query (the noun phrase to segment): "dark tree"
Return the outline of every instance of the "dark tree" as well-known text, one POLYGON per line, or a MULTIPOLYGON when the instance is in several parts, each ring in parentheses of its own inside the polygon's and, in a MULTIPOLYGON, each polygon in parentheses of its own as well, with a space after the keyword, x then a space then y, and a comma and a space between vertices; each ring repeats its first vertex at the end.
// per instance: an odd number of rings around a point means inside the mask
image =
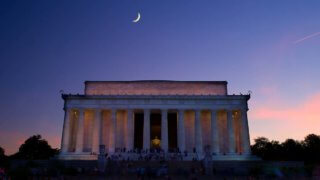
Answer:
POLYGON ((268 141, 270 140, 264 137, 257 137, 259 138, 255 139, 255 144, 251 147, 252 149, 252 153, 255 155, 260 157, 265 160, 280 160, 281 158, 281 148, 282 148, 278 141, 268 141))
POLYGON ((26 159, 30 160, 41 159, 48 159, 52 157, 58 153, 58 150, 56 149, 51 148, 51 147, 46 140, 41 138, 41 135, 34 135, 27 139, 20 147, 18 153, 15 154, 11 157, 14 159, 26 159))
POLYGON ((5 154, 5 150, 1 147, 0 148, 0 168, 7 167, 8 167, 9 163, 8 158, 5 154))
POLYGON ((280 156, 281 150, 281 146, 280 146, 278 141, 268 141, 270 140, 264 137, 257 137, 259 138, 255 139, 255 143, 252 147, 252 152, 253 154, 258 156, 265 160, 278 160, 281 155, 280 156))
POLYGON ((267 143, 266 151, 267 151, 266 155, 266 159, 269 160, 282 160, 282 147, 279 143, 279 141, 271 141, 268 145, 267 143))
POLYGON ((0 146, 0 158, 5 156, 5 152, 3 148, 0 146))
POLYGON ((287 139, 286 141, 281 144, 282 148, 282 160, 291 161, 299 161, 304 160, 303 155, 303 147, 301 142, 291 139, 287 139))
POLYGON ((251 150, 252 148, 252 154, 253 154, 260 157, 264 159, 266 155, 266 148, 268 144, 269 143, 270 143, 269 139, 268 139, 264 137, 259 137, 255 139, 255 143, 256 144, 252 145, 251 150))
POLYGON ((314 163, 315 162, 320 162, 320 155, 319 157, 320 149, 320 136, 313 134, 311 134, 305 137, 304 141, 300 142, 293 139, 288 139, 281 144, 277 141, 270 141, 264 137, 259 137, 255 140, 255 144, 251 145, 252 154, 257 156, 265 160, 288 161, 302 161, 314 163))
POLYGON ((309 134, 311 135, 306 136, 304 140, 304 150, 305 160, 307 161, 316 162, 320 162, 320 155, 319 157, 320 151, 320 136, 313 134, 309 134))

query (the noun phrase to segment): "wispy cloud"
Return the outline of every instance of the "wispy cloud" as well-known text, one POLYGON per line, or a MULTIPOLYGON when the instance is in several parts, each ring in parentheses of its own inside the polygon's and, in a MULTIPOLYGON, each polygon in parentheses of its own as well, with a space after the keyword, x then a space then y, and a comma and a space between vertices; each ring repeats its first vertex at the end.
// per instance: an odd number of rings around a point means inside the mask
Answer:
POLYGON ((295 44, 299 43, 306 40, 314 37, 320 35, 320 32, 315 32, 317 33, 314 33, 310 35, 304 37, 293 42, 295 44))

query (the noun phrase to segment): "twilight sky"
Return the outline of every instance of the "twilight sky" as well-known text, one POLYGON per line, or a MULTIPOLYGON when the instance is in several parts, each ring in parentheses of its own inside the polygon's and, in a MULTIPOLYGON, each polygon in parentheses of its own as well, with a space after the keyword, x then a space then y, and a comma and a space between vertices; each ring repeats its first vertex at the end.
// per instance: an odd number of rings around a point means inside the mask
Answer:
POLYGON ((309 133, 320 134, 320 10, 320 0, 303 1, 299 0, 243 0, 239 1, 229 0, 110 0, 85 1, 81 0, 72 1, 54 0, 49 1, 37 0, 21 1, 11 0, 1 0, 0 6, 0 146, 5 148, 7 154, 14 153, 25 139, 34 134, 41 134, 54 147, 60 147, 63 119, 63 102, 58 91, 63 90, 67 93, 83 93, 85 80, 136 80, 153 79, 176 80, 228 80, 229 94, 253 92, 249 104, 249 122, 251 139, 262 136, 281 141, 289 137, 301 140, 309 133), (131 22, 137 15, 141 11, 141 21, 136 24, 131 22))

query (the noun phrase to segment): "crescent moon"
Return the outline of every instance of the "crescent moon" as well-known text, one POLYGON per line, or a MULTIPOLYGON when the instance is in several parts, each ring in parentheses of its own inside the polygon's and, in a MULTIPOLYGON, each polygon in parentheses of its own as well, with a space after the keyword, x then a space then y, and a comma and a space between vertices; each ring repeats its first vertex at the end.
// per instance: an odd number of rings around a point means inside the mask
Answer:
POLYGON ((141 16, 139 12, 138 11, 138 15, 137 18, 132 21, 132 22, 136 23, 140 20, 141 16))

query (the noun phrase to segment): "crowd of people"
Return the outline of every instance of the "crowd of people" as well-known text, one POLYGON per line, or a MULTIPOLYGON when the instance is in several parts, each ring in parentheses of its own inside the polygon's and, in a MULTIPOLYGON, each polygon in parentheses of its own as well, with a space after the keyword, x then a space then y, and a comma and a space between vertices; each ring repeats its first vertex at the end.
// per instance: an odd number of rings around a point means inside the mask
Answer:
POLYGON ((170 161, 175 160, 192 160, 196 161, 197 160, 201 160, 202 158, 199 154, 195 152, 193 153, 189 153, 186 151, 182 152, 178 149, 172 149, 166 153, 163 149, 157 148, 140 150, 140 149, 127 150, 124 148, 117 148, 113 154, 105 153, 105 157, 106 159, 110 159, 116 161, 128 160, 139 161, 153 161, 166 160, 170 161))
MULTIPOLYGON (((109 175, 136 175, 141 178, 146 177, 168 177, 168 167, 167 163, 171 161, 179 161, 188 159, 191 160, 196 161, 200 160, 199 156, 195 153, 191 153, 185 152, 181 153, 178 149, 173 149, 166 153, 162 149, 158 148, 141 150, 137 149, 131 150, 127 150, 124 148, 117 148, 113 154, 106 153, 100 156, 98 163, 104 165, 99 169, 103 172, 109 175), (149 162, 153 165, 151 167, 149 163, 144 162, 149 162), (143 162, 139 165, 138 161, 143 162)), ((177 173, 182 175, 187 174, 193 174, 196 172, 204 172, 202 171, 193 169, 187 169, 179 168, 177 173)))
MULTIPOLYGON (((120 153, 116 155, 116 154, 111 155, 106 158, 106 163, 104 167, 104 171, 102 172, 109 176, 125 176, 123 177, 130 176, 136 176, 140 179, 156 177, 164 177, 170 179, 169 174, 174 174, 179 176, 196 177, 196 175, 204 174, 204 168, 201 163, 198 163, 202 165, 187 167, 177 166, 176 168, 170 169, 175 171, 169 173, 168 163, 172 161, 164 159, 161 153, 155 153, 155 152, 147 154, 146 152, 141 152, 141 156, 145 155, 143 160, 143 163, 139 163, 139 160, 137 161, 130 159, 123 158, 123 157, 120 153)), ((173 155, 172 158, 180 159, 179 155, 173 155)))

